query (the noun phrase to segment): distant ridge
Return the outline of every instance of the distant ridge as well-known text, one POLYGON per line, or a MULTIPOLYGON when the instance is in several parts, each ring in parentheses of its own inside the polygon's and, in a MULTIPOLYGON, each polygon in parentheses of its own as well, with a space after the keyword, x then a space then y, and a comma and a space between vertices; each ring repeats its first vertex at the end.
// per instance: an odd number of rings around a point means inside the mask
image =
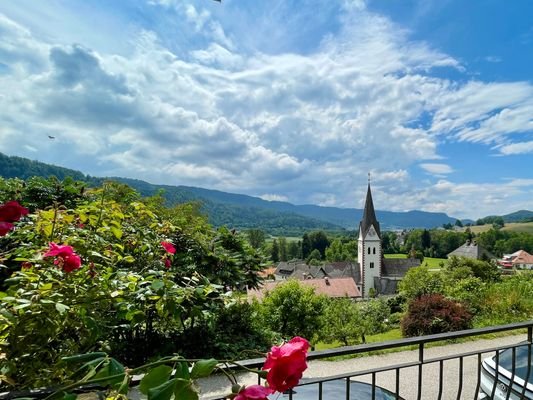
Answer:
MULTIPOLYGON (((86 182, 90 185, 98 185, 107 179, 119 181, 129 185, 145 196, 150 196, 163 189, 165 198, 169 205, 193 201, 200 201, 204 212, 208 215, 210 222, 217 226, 225 225, 239 229, 260 228, 273 234, 278 234, 299 236, 302 232, 317 229, 332 231, 348 229, 355 230, 362 216, 362 209, 329 207, 313 205, 295 205, 287 202, 262 200, 258 197, 188 186, 155 185, 141 180, 118 177, 92 177, 81 172, 20 157, 8 156, 0 153, 0 176, 7 178, 17 177, 23 179, 33 176, 47 177, 53 175, 63 179, 68 176, 86 182)), ((436 228, 448 223, 454 224, 456 219, 442 213, 420 211, 396 212, 375 210, 382 229, 436 228)), ((532 211, 520 211, 506 216, 510 218, 533 215, 532 211)))

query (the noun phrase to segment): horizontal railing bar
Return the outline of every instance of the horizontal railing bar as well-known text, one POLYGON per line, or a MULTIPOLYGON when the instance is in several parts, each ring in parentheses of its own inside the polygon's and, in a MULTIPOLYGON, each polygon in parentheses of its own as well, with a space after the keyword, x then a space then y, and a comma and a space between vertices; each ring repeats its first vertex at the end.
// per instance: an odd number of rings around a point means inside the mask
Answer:
MULTIPOLYGON (((364 353, 381 350, 411 346, 433 342, 456 339, 473 336, 478 336, 492 333, 496 333, 533 327, 533 321, 523 322, 491 327, 478 328, 459 331, 410 338, 400 339, 375 343, 347 346, 335 349, 313 351, 308 353, 307 359, 312 360, 349 355, 364 353)), ((255 368, 262 367, 264 363, 264 358, 246 359, 238 363, 247 368, 255 368)), ((231 366, 227 369, 238 369, 238 366, 231 366)))

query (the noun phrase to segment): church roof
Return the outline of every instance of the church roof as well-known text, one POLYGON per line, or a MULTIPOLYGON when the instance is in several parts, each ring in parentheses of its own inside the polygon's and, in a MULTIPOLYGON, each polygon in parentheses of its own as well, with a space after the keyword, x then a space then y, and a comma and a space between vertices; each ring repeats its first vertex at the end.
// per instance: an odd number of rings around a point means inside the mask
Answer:
POLYGON ((367 193, 363 215, 362 219, 360 223, 360 231, 363 237, 365 237, 370 227, 374 226, 375 229, 379 238, 381 238, 380 227, 376 217, 370 187, 370 182, 368 185, 367 193))

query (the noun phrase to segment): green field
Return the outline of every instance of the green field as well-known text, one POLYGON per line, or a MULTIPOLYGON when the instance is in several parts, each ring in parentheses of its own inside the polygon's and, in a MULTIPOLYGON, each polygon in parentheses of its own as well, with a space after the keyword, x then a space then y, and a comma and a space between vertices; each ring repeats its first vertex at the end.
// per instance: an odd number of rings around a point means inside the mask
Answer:
MULTIPOLYGON (((427 266, 432 269, 440 269, 441 267, 440 263, 444 263, 445 266, 447 262, 447 259, 441 258, 437 258, 425 257, 422 263, 422 265, 427 266)), ((384 257, 387 258, 407 258, 407 254, 385 254, 384 257)))
MULTIPOLYGON (((526 222, 524 223, 506 223, 502 230, 506 231, 517 232, 524 232, 528 233, 533 234, 533 222, 526 222)), ((492 228, 492 224, 484 224, 486 225, 472 226, 469 227, 472 232, 476 234, 488 231, 492 228)), ((467 228, 463 228, 462 231, 463 231, 467 228)))

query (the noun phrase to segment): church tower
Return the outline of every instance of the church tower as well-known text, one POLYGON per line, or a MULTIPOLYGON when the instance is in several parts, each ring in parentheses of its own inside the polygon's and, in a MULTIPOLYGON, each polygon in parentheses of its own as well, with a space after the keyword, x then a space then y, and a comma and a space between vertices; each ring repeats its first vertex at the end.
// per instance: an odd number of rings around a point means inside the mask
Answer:
POLYGON ((370 289, 375 288, 374 283, 374 277, 381 277, 382 251, 380 227, 376 217, 371 193, 370 182, 370 176, 368 186, 363 216, 359 226, 358 249, 358 260, 361 276, 361 291, 363 298, 368 298, 370 289))

